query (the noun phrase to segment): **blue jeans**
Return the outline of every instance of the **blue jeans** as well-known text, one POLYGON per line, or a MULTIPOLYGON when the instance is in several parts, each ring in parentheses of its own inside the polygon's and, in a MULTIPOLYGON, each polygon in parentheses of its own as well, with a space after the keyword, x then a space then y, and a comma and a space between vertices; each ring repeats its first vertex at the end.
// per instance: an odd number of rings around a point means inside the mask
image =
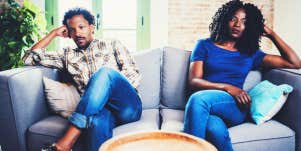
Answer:
POLYGON ((112 129, 117 125, 123 124, 136 121, 140 119, 141 114, 142 110, 142 106, 141 101, 134 87, 130 84, 126 78, 117 71, 109 68, 101 68, 91 76, 87 85, 84 93, 75 111, 71 116, 69 120, 73 125, 81 129, 83 129, 86 137, 87 145, 89 147, 88 151, 97 151, 102 143, 108 139, 112 137, 112 129))
POLYGON ((217 90, 203 90, 194 93, 190 97, 187 103, 185 111, 184 120, 184 132, 207 140, 213 144, 220 151, 231 151, 233 150, 227 127, 236 125, 240 124, 244 121, 248 111, 239 109, 234 98, 228 93, 223 91, 217 90))

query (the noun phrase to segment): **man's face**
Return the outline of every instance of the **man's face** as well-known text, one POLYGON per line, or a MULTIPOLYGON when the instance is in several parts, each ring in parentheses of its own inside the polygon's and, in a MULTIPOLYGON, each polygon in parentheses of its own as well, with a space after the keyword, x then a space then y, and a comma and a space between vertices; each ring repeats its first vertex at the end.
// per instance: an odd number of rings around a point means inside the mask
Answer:
POLYGON ((94 27, 91 23, 91 26, 88 21, 81 15, 76 15, 67 21, 68 27, 67 25, 69 35, 74 41, 80 50, 81 49, 86 49, 89 45, 93 39, 94 27))

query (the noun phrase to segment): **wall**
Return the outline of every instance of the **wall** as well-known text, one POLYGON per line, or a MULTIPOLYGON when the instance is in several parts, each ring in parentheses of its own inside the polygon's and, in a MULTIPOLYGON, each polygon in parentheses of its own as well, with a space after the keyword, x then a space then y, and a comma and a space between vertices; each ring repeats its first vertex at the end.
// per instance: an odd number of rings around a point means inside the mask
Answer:
MULTIPOLYGON (((186 1, 180 0, 169 0, 168 5, 168 45, 175 47, 187 49, 192 49, 197 39, 205 38, 210 35, 209 30, 209 24, 211 23, 212 19, 211 19, 219 7, 227 1, 225 0, 184 0, 186 1)), ((264 15, 270 26, 274 25, 273 24, 273 10, 274 10, 273 6, 274 0, 248 0, 244 1, 253 3, 259 7, 262 11, 264 15)), ((263 40, 263 49, 271 49, 271 44, 264 39, 263 40)))
POLYGON ((288 0, 284 2, 283 0, 275 0, 275 11, 274 28, 277 33, 296 51, 301 58, 301 42, 300 38, 301 34, 301 27, 300 29, 301 21, 301 17, 298 15, 301 15, 301 11, 300 7, 301 5, 301 1, 299 0, 288 0))
POLYGON ((150 24, 151 48, 156 48, 169 45, 168 44, 168 0, 151 0, 151 5, 150 10, 151 8, 150 19, 150 24))

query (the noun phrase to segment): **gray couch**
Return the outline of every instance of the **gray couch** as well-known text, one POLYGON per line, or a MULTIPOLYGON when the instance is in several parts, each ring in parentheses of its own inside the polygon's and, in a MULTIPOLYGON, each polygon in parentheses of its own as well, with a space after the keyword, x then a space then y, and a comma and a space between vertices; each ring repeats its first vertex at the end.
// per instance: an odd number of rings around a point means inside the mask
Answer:
MULTIPOLYGON (((46 76, 56 80, 61 80, 60 74, 57 70, 40 67, 24 67, 0 72, 0 144, 3 151, 38 151, 42 145, 55 141, 58 137, 62 135, 68 124, 67 120, 60 117, 49 112, 43 91, 42 76, 46 76)), ((181 50, 167 47, 166 48, 149 50, 139 52, 134 55, 143 76, 142 83, 138 89, 141 95, 143 104, 143 111, 141 119, 136 122, 116 127, 113 131, 114 136, 124 133, 139 131, 163 130, 168 131, 181 131, 183 124, 183 112, 186 102, 186 90, 187 74, 189 62, 190 51, 181 50)), ((294 87, 294 91, 290 95, 286 103, 277 116, 272 120, 259 126, 249 122, 230 128, 230 134, 235 151, 265 151, 270 150, 289 151, 296 150, 301 151, 301 111, 299 107, 301 107, 301 72, 297 70, 274 69, 269 71, 263 72, 263 79, 267 79, 276 84, 287 83, 294 87)), ((249 74, 243 89, 248 89, 261 80, 261 73, 257 71, 253 71, 249 74)), ((82 136, 76 145, 74 150, 84 150, 84 136, 82 136)))

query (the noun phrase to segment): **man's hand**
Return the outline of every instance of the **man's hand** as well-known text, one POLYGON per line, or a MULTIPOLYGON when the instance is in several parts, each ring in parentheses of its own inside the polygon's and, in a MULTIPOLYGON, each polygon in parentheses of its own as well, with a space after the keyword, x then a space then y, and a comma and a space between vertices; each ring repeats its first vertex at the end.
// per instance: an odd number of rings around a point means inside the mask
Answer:
POLYGON ((54 30, 54 31, 56 35, 56 36, 65 37, 63 38, 68 38, 69 37, 68 32, 68 30, 66 26, 64 25, 55 29, 54 30))
POLYGON ((225 88, 226 92, 227 92, 235 98, 240 106, 243 107, 249 107, 251 102, 251 99, 247 92, 237 87, 230 85, 226 85, 225 88))
POLYGON ((33 46, 31 49, 32 50, 43 48, 47 47, 47 46, 54 38, 58 36, 66 38, 70 36, 68 36, 68 31, 66 26, 60 26, 62 27, 57 27, 59 28, 54 29, 47 35, 33 46))

